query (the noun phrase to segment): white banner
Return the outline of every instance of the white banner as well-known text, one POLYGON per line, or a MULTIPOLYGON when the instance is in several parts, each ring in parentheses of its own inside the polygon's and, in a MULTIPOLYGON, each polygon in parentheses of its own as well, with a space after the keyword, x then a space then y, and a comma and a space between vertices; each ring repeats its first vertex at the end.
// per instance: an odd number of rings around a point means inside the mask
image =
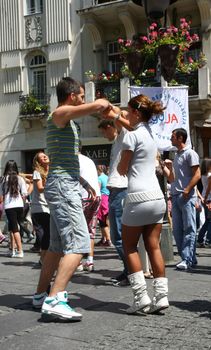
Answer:
POLYGON ((187 131, 188 135, 187 144, 191 145, 190 144, 189 123, 188 94, 188 87, 184 86, 180 87, 148 87, 130 86, 130 93, 132 98, 140 94, 146 95, 155 102, 157 100, 162 102, 163 106, 167 106, 163 114, 157 116, 153 116, 149 123, 155 140, 158 146, 159 151, 165 151, 176 150, 172 147, 170 139, 173 130, 177 128, 183 128, 187 131))

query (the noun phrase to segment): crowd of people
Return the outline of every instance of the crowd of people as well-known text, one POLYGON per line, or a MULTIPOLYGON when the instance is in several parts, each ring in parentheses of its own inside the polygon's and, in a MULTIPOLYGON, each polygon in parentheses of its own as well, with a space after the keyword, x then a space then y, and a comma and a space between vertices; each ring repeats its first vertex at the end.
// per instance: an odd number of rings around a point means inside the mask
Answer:
MULTIPOLYGON (((171 214, 168 209, 168 216, 172 223, 172 231, 181 261, 175 266, 179 270, 187 270, 197 265, 196 252, 196 244, 200 247, 210 246, 211 240, 211 160, 204 159, 200 168, 199 157, 195 151, 186 145, 187 133, 183 128, 172 130, 171 143, 177 150, 173 161, 168 159, 162 160, 158 152, 150 127, 149 122, 152 116, 161 114, 165 108, 159 101, 153 101, 143 94, 130 99, 127 110, 121 110, 102 97, 91 103, 84 103, 84 86, 68 76, 59 82, 56 89, 59 106, 47 118, 47 144, 48 156, 42 150, 35 155, 33 163, 33 174, 20 174, 15 161, 7 161, 0 185, 1 216, 4 208, 8 224, 10 254, 12 258, 24 259, 22 243, 24 230, 30 242, 32 233, 28 231, 24 224, 24 210, 26 199, 30 196, 31 217, 36 239, 31 251, 40 252, 41 271, 37 287, 32 303, 34 308, 41 309, 42 315, 70 320, 81 320, 82 314, 71 308, 66 291, 67 286, 75 271, 86 271, 90 272, 94 270, 94 252, 96 228, 99 224, 102 238, 95 245, 107 247, 114 246, 123 266, 121 273, 110 280, 114 286, 122 286, 131 285, 133 293, 133 303, 127 310, 128 315, 140 312, 147 314, 158 312, 169 307, 168 294, 168 280, 165 274, 165 266, 160 247, 163 218, 167 210, 165 196, 160 185, 160 176, 167 178, 169 186, 168 202, 171 200, 171 214), (80 153, 81 147, 77 128, 74 119, 98 112, 102 118, 98 127, 104 137, 113 142, 108 173, 103 165, 95 165, 91 159, 80 153), (197 213, 205 210, 205 221, 200 228, 197 242, 197 213), (147 290, 146 277, 153 278, 153 295, 151 300, 147 290), (203 188, 202 194, 196 187, 201 178, 203 188)), ((0 233, 0 243, 5 240, 5 235, 0 233)))

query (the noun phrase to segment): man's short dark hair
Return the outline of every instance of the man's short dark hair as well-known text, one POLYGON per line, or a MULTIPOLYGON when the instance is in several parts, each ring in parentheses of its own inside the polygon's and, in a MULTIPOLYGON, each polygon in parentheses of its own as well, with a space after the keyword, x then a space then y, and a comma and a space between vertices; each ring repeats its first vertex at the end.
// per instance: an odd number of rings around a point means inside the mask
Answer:
POLYGON ((67 100, 68 96, 72 93, 79 94, 81 85, 78 81, 76 81, 70 77, 63 77, 59 82, 56 87, 56 91, 57 95, 58 103, 63 103, 67 100))
POLYGON ((107 129, 108 126, 110 126, 114 128, 116 128, 115 124, 114 124, 113 120, 107 120, 105 119, 101 121, 98 126, 99 129, 107 129))
POLYGON ((178 129, 174 129, 173 132, 176 136, 178 140, 179 137, 182 137, 183 143, 186 143, 187 137, 187 131, 183 128, 176 128, 178 129))

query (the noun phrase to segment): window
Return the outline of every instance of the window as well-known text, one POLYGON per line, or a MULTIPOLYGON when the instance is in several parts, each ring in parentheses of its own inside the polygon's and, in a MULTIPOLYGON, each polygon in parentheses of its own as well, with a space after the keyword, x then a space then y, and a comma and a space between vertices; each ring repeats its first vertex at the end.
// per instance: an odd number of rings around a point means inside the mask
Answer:
POLYGON ((31 60, 29 67, 30 71, 29 78, 29 84, 31 88, 33 95, 38 99, 40 103, 45 104, 46 104, 47 92, 47 84, 46 79, 47 81, 46 74, 46 60, 44 56, 42 55, 35 55, 31 60))
POLYGON ((109 71, 112 73, 116 73, 115 72, 119 73, 121 68, 123 64, 123 61, 120 55, 119 45, 118 42, 114 41, 116 42, 108 42, 107 47, 107 51, 109 67, 109 71))
POLYGON ((31 15, 37 13, 42 13, 43 11, 43 0, 26 0, 27 15, 31 15))

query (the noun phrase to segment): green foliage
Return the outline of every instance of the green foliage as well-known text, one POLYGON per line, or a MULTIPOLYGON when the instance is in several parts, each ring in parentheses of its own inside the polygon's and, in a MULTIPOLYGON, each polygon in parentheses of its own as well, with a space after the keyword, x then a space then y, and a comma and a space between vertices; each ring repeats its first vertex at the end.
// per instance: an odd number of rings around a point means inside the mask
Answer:
POLYGON ((45 105, 40 103, 38 99, 31 93, 28 96, 23 99, 22 98, 20 109, 20 115, 28 115, 44 113, 44 114, 48 114, 49 110, 49 105, 45 104, 45 105))

